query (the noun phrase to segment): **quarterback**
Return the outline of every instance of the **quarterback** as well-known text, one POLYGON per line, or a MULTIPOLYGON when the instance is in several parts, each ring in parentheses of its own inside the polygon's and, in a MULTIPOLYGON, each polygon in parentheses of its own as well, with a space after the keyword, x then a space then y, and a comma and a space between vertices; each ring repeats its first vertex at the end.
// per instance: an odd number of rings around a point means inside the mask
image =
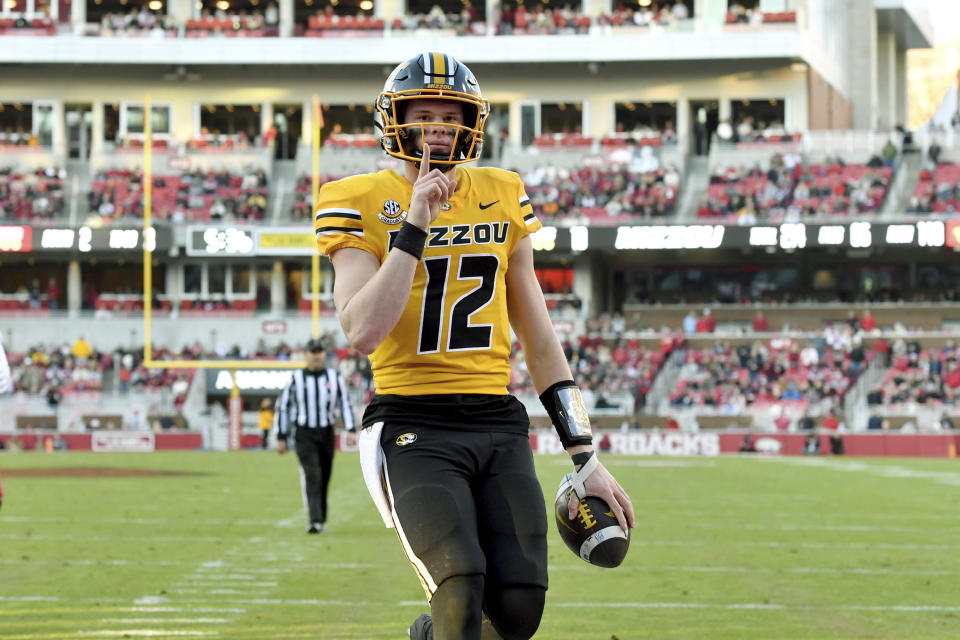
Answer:
MULTIPOLYGON (((426 52, 398 65, 375 102, 375 123, 385 152, 404 161, 401 171, 387 170, 324 184, 316 207, 315 230, 319 252, 330 257, 335 271, 334 299, 342 328, 351 345, 370 357, 377 391, 364 413, 360 444, 365 480, 387 526, 394 528, 432 607, 409 627, 410 637, 419 640, 530 639, 542 618, 547 586, 547 520, 528 438, 529 420, 522 403, 508 392, 512 328, 521 342, 533 380, 573 464, 575 493, 602 497, 612 508, 622 530, 634 526, 634 510, 625 491, 595 457, 587 414, 551 323, 535 272, 530 234, 541 227, 517 174, 497 169, 462 167, 480 156, 489 106, 469 68, 446 54, 426 52)), ((570 500, 571 520, 579 500, 570 500)))

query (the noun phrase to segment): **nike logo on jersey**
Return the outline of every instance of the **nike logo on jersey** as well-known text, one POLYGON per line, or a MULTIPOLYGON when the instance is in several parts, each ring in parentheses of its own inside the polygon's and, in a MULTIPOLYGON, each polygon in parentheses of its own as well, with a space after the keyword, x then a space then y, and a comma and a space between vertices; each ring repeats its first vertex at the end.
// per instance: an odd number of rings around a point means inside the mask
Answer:
POLYGON ((488 204, 479 203, 479 207, 481 210, 485 210, 499 202, 499 200, 496 200, 488 204))

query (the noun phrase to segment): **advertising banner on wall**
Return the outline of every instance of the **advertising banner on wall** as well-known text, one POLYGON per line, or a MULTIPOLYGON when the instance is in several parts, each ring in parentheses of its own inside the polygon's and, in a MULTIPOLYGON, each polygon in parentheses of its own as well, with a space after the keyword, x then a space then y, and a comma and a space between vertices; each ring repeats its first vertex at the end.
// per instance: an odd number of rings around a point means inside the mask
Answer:
POLYGON ((112 432, 92 432, 91 439, 91 447, 93 451, 100 452, 153 452, 155 448, 155 438, 153 432, 130 432, 122 431, 112 432))

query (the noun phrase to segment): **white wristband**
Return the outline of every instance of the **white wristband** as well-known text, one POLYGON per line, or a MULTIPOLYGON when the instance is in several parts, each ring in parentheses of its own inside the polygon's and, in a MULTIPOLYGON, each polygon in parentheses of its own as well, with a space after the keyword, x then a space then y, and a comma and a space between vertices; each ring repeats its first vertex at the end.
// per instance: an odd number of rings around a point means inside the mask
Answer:
POLYGON ((571 476, 571 486, 578 499, 583 499, 586 495, 586 491, 584 483, 587 479, 600 464, 595 452, 591 452, 589 459, 577 470, 571 476))

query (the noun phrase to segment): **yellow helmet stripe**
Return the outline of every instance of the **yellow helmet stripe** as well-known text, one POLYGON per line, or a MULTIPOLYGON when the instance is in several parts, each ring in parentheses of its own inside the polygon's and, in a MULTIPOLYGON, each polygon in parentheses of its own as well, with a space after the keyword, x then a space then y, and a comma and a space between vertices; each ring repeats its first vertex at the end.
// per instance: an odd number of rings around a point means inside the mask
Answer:
POLYGON ((447 70, 446 58, 445 54, 435 52, 430 55, 432 55, 433 61, 434 75, 444 76, 448 75, 447 70))

